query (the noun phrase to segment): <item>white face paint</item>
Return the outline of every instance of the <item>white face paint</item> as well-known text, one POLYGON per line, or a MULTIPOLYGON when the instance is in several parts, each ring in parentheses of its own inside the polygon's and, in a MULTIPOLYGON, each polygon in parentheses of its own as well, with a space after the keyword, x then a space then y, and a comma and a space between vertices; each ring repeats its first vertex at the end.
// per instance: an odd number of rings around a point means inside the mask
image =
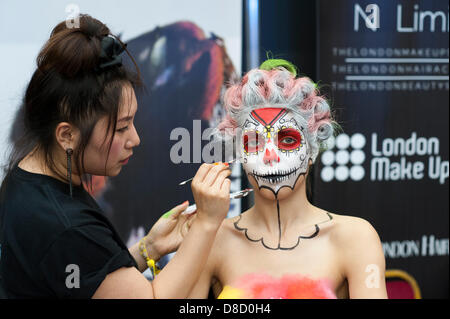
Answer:
POLYGON ((293 189, 299 176, 307 172, 310 156, 310 149, 302 130, 306 128, 300 127, 291 112, 285 109, 279 108, 263 108, 254 110, 247 118, 242 128, 242 139, 241 156, 244 169, 247 175, 253 176, 257 182, 260 189, 267 188, 271 190, 276 194, 283 187, 288 187, 293 189))

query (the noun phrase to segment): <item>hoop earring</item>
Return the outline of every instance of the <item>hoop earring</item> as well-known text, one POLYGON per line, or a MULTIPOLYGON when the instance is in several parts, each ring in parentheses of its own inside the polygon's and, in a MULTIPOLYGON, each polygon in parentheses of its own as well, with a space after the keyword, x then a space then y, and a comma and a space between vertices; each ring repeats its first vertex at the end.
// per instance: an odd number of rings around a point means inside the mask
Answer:
POLYGON ((71 161, 71 157, 73 153, 73 149, 69 148, 67 150, 66 148, 67 162, 67 178, 69 182, 69 188, 70 196, 72 199, 72 182, 71 161))

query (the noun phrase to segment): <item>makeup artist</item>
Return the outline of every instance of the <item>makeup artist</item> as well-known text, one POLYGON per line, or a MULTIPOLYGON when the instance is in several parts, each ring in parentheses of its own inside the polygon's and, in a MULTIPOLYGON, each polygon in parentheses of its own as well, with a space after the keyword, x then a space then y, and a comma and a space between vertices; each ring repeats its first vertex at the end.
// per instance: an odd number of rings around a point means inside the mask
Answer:
POLYGON ((120 55, 126 52, 134 62, 125 45, 101 22, 87 15, 80 15, 80 28, 68 28, 63 21, 55 27, 37 58, 37 67, 27 87, 23 103, 24 124, 25 130, 21 139, 15 144, 0 192, 0 271, 1 285, 8 298, 186 298, 205 265, 217 231, 229 208, 230 172, 226 164, 214 165, 202 164, 192 182, 192 190, 197 208, 195 218, 180 213, 189 206, 186 202, 174 208, 159 219, 147 236, 129 250, 87 191, 92 185, 92 180, 85 176, 117 176, 131 157, 140 140, 133 122, 138 107, 134 90, 140 87, 139 70, 133 74, 122 65, 120 55), (159 272, 154 263, 159 257, 177 249, 175 257, 159 272), (149 266, 156 275, 153 281, 149 281, 141 274, 149 266))

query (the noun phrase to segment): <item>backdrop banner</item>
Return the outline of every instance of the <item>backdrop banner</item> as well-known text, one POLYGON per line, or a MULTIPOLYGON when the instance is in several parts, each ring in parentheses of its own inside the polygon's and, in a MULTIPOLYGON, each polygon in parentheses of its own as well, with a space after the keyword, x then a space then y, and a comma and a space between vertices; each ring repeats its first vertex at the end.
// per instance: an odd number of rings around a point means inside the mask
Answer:
POLYGON ((396 0, 378 1, 320 0, 318 4, 318 84, 332 104, 343 130, 328 146, 316 163, 314 189, 314 202, 320 207, 338 214, 356 216, 368 220, 377 231, 381 239, 386 260, 388 294, 390 298, 402 297, 448 298, 449 294, 449 163, 448 159, 449 139, 449 78, 448 1, 404 1, 396 0))

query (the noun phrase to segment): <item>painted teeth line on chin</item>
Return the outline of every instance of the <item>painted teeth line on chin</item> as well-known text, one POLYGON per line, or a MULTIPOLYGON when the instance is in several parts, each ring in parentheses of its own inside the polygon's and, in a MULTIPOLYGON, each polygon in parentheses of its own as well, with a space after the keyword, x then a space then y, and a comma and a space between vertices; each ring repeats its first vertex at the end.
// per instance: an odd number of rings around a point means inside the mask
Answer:
POLYGON ((298 168, 294 168, 286 172, 287 171, 281 171, 274 173, 262 175, 257 174, 254 170, 252 175, 257 179, 258 183, 261 180, 274 184, 280 183, 286 180, 294 173, 298 170, 298 168), (276 177, 270 177, 274 175, 280 175, 276 177))
POLYGON ((258 174, 254 169, 253 171, 253 175, 256 175, 260 177, 264 177, 276 175, 289 175, 297 171, 299 169, 297 168, 293 168, 288 171, 282 170, 274 172, 270 172, 265 174, 258 174))

